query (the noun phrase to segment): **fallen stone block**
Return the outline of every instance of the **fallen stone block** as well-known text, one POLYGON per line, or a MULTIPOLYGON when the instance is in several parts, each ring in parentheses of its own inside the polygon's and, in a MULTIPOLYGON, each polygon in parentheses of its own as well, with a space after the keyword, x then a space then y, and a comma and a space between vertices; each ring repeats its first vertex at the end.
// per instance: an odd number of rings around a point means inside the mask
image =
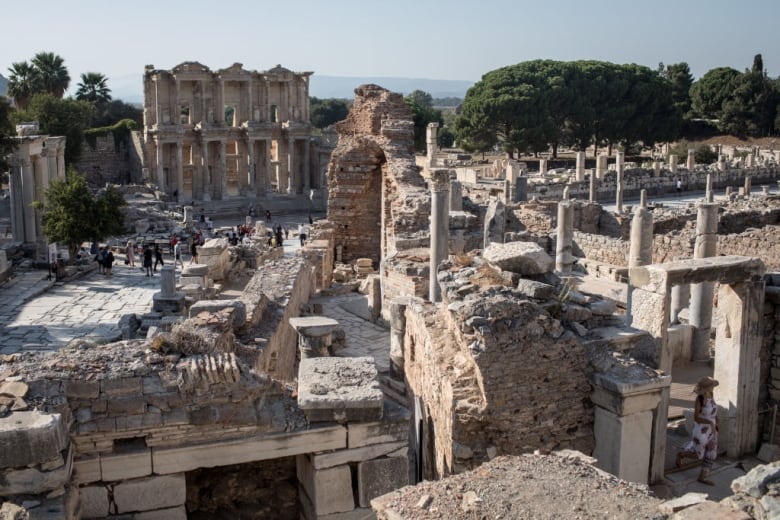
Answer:
POLYGON ((707 501, 708 495, 705 493, 686 493, 685 495, 666 501, 659 506, 659 511, 668 515, 701 503, 707 501))
POLYGON ((31 466, 54 459, 69 445, 68 435, 60 414, 49 414, 38 411, 19 411, 0 419, 0 468, 11 468, 31 466))
POLYGON ((523 275, 536 275, 551 272, 554 267, 554 261, 541 246, 533 242, 510 242, 508 243, 491 243, 483 252, 483 258, 503 270, 514 272, 523 275))

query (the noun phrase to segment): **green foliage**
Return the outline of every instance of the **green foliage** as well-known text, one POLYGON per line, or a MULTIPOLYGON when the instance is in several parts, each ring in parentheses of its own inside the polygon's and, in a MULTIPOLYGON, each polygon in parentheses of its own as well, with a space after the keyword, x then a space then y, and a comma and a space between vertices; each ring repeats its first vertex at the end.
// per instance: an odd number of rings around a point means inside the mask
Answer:
POLYGON ((10 74, 7 90, 8 95, 13 97, 15 105, 22 109, 26 109, 30 98, 36 93, 41 91, 39 76, 37 69, 26 61, 13 63, 9 70, 10 74))
POLYGON ((670 150, 670 154, 674 154, 681 158, 686 158, 689 149, 694 149, 694 157, 697 164, 709 165, 717 161, 717 153, 708 145, 701 143, 692 143, 684 139, 677 142, 670 150))
POLYGON ((38 52, 31 60, 31 64, 37 71, 40 83, 41 92, 46 92, 58 98, 62 98, 70 83, 70 77, 67 69, 64 65, 64 59, 58 55, 51 52, 38 52))
POLYGON ((0 172, 5 172, 9 167, 7 160, 7 156, 16 148, 16 143, 13 137, 15 134, 15 129, 10 119, 11 106, 7 98, 0 95, 0 172))
POLYGON ((646 146, 676 137, 681 119, 672 106, 669 83, 656 72, 638 65, 620 65, 595 61, 561 62, 549 60, 535 60, 491 71, 467 92, 456 126, 458 142, 468 149, 481 152, 498 139, 509 154, 542 152, 552 146, 554 155, 561 144, 581 149, 589 145, 641 142, 646 146))
POLYGON ((121 233, 124 229, 123 216, 119 210, 126 202, 114 187, 106 188, 100 195, 95 196, 88 186, 85 178, 70 167, 66 179, 53 179, 45 192, 45 203, 36 202, 34 207, 43 212, 42 217, 44 232, 50 241, 67 244, 70 252, 70 258, 74 258, 82 242, 101 239, 113 234, 121 233))
POLYGON ((80 75, 81 81, 77 86, 76 99, 91 102, 97 104, 104 104, 111 100, 110 90, 107 85, 107 79, 103 74, 94 72, 87 72, 80 75))
POLYGON ((709 71, 693 85, 690 92, 693 112, 698 117, 706 119, 720 119, 724 102, 729 98, 734 87, 734 83, 740 75, 738 71, 729 67, 719 67, 709 71))
POLYGON ((119 121, 115 124, 110 126, 89 129, 84 132, 85 139, 93 150, 96 146, 96 138, 104 135, 112 134, 114 139, 115 150, 118 151, 122 142, 127 141, 131 132, 137 129, 137 125, 135 121, 131 119, 124 119, 119 121))
POLYGON ((93 107, 89 102, 70 99, 59 99, 50 94, 36 94, 30 100, 27 110, 16 113, 14 117, 17 122, 24 121, 38 121, 41 133, 53 136, 66 136, 65 161, 67 165, 73 164, 80 155, 85 131, 89 126, 93 111, 93 107))
POLYGON ((671 92, 674 105, 680 116, 685 118, 689 117, 691 109, 691 101, 690 90, 693 83, 693 77, 687 63, 682 62, 675 64, 667 65, 662 71, 662 76, 670 82, 672 91, 671 92))
POLYGON ((419 152, 426 152, 426 141, 427 127, 429 123, 436 122, 441 126, 443 122, 441 110, 432 109, 432 99, 430 95, 424 92, 418 90, 413 92, 414 98, 410 96, 403 99, 412 112, 413 117, 415 150, 419 152), (421 101, 423 105, 417 104, 414 99, 421 101))
POLYGON ((455 97, 446 97, 442 98, 433 98, 432 106, 437 107, 456 107, 463 102, 463 98, 455 97))
POLYGON ((93 127, 102 127, 111 126, 124 119, 130 119, 134 121, 137 128, 141 128, 143 124, 142 110, 137 107, 119 100, 113 100, 106 103, 102 103, 95 106, 95 110, 91 125, 93 127))
POLYGON ((310 118, 313 127, 321 129, 325 128, 345 119, 349 113, 350 104, 348 100, 332 98, 322 99, 312 97, 310 100, 310 118))
POLYGON ((446 148, 452 147, 455 141, 455 135, 453 131, 448 126, 444 126, 439 129, 437 139, 439 147, 446 148))

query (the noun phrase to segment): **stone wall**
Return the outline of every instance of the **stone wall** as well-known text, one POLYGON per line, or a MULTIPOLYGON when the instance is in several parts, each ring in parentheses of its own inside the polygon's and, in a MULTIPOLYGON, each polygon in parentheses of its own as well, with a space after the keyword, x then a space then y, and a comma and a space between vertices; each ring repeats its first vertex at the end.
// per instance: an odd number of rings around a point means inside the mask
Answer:
POLYGON ((415 162, 413 152, 413 125, 410 111, 400 94, 392 93, 376 85, 362 85, 355 90, 355 101, 346 120, 336 124, 340 142, 332 154, 328 169, 328 219, 334 226, 334 243, 341 248, 344 263, 363 257, 370 258, 377 266, 382 259, 401 249, 400 239, 428 234, 428 218, 430 211, 430 197, 415 162))
POLYGON ((140 160, 129 138, 115 140, 114 135, 96 136, 94 148, 87 140, 83 143, 81 155, 75 166, 77 170, 85 175, 89 183, 95 187, 103 187, 106 183, 119 184, 128 184, 140 182, 142 177, 140 160))

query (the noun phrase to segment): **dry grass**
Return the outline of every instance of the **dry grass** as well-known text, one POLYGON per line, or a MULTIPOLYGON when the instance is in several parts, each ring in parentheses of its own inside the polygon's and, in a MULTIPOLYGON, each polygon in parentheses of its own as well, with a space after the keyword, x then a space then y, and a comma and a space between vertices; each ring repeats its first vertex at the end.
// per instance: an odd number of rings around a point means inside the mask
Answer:
POLYGON ((482 266, 478 268, 476 273, 470 277, 470 282, 481 287, 500 286, 508 286, 507 281, 500 273, 488 266, 482 266))

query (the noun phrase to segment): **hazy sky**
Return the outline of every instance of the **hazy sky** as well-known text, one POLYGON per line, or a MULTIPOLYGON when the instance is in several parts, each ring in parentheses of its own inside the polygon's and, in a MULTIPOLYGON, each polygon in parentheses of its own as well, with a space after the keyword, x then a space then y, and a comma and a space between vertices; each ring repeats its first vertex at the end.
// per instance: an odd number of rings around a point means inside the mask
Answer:
POLYGON ((145 64, 168 69, 183 61, 198 61, 215 70, 239 61, 248 69, 265 70, 280 64, 290 69, 324 75, 353 76, 390 76, 440 79, 479 80, 484 73, 503 66, 538 58, 562 60, 593 59, 624 63, 633 62, 655 68, 659 61, 670 63, 687 61, 696 77, 717 66, 730 66, 742 70, 751 66, 754 54, 762 52, 765 66, 771 76, 780 76, 780 47, 777 33, 780 26, 780 0, 655 0, 649 3, 632 0, 447 0, 291 0, 155 1, 37 0, 33 3, 5 2, 0 7, 0 73, 7 77, 10 63, 29 59, 39 50, 53 51, 64 58, 75 86, 81 72, 94 71, 113 77, 142 74, 145 64))

